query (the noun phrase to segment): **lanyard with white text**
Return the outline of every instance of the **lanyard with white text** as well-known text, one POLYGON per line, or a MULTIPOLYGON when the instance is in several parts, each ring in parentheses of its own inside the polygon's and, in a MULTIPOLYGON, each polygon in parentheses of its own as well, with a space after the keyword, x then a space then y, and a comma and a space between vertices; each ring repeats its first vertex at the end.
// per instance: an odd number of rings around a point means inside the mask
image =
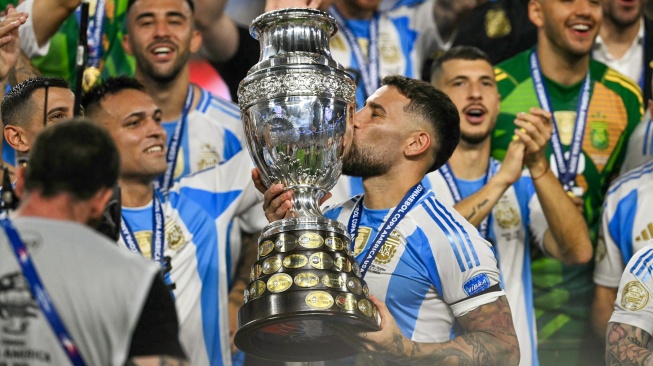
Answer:
POLYGON ((351 28, 347 25, 346 20, 340 13, 335 6, 331 6, 329 12, 335 18, 338 25, 351 47, 355 58, 358 65, 365 90, 366 97, 371 96, 379 86, 379 57, 378 40, 379 26, 378 13, 375 13, 373 17, 370 21, 370 36, 368 48, 368 58, 366 59, 354 33, 351 28))
POLYGON ((85 365, 78 348, 67 330, 39 276, 28 251, 16 230, 8 219, 2 219, 0 222, 12 246, 14 253, 21 268, 24 277, 28 283, 33 297, 38 304, 55 334, 61 346, 74 366, 81 366, 85 365))
MULTIPOLYGON (((456 204, 457 203, 460 202, 463 198, 457 185, 454 177, 451 171, 449 163, 446 163, 439 169, 442 175, 443 175, 456 204)), ((479 232, 484 239, 489 240, 488 235, 489 221, 491 213, 480 223, 479 232)), ((489 159, 487 171, 485 177, 485 181, 483 185, 487 184, 494 174, 496 169, 496 163, 494 159, 489 159)))
POLYGON ((530 69, 536 92, 541 108, 551 113, 553 129, 551 139, 551 144, 559 175, 559 179, 566 191, 570 191, 573 187, 581 154, 587 116, 590 100, 590 73, 588 71, 581 87, 581 92, 577 106, 576 117, 573 136, 569 152, 569 157, 566 159, 563 149, 549 96, 542 76, 537 54, 537 50, 534 50, 530 57, 530 69))
MULTIPOLYGON (((151 243, 151 259, 163 265, 164 263, 164 217, 162 207, 159 199, 155 192, 152 203, 153 215, 153 227, 151 243)), ((142 253, 132 229, 126 221, 124 215, 123 216, 121 222, 121 235, 128 249, 136 253, 142 254, 142 253)))
POLYGON ((192 85, 189 85, 181 117, 175 128, 175 130, 171 138, 166 156, 167 168, 164 174, 155 181, 155 188, 159 190, 165 196, 167 196, 169 190, 172 185, 173 177, 179 151, 182 144, 181 142, 184 128, 187 123, 187 118, 193 102, 194 94, 194 90, 192 85))
MULTIPOLYGON (((97 68, 99 68, 103 52, 103 44, 102 40, 105 20, 106 20, 106 0, 96 0, 96 4, 93 17, 89 19, 87 34, 88 55, 87 66, 97 68)), ((81 14, 81 5, 76 11, 76 16, 79 23, 81 14)))
MULTIPOLYGON (((412 208, 414 203, 417 202, 426 191, 425 187, 420 182, 409 190, 402 200, 402 203, 395 208, 388 218, 379 229, 377 234, 370 247, 366 253, 360 266, 361 277, 364 277, 370 265, 394 228, 405 216, 412 208)), ((364 196, 362 196, 352 211, 348 225, 349 232, 352 242, 352 252, 355 245, 356 236, 357 236, 360 223, 360 218, 363 207, 363 202, 364 196)))

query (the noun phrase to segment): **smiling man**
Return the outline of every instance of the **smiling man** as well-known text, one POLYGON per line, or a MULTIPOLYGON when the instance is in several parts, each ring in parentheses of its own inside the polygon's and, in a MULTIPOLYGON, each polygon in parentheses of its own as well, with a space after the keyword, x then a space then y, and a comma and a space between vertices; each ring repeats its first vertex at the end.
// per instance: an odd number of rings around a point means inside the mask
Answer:
MULTIPOLYGON (((593 242, 595 242, 602 202, 610 181, 618 172, 624 157, 627 140, 643 114, 642 97, 638 87, 631 79, 590 58, 590 53, 602 20, 601 0, 530 0, 529 5, 529 18, 537 27, 538 37, 537 46, 496 66, 495 74, 501 99, 501 112, 492 136, 492 155, 502 160, 515 133, 514 121, 517 114, 538 106, 553 114, 553 132, 546 154, 552 169, 568 193, 574 197, 584 213, 593 242)), ((590 339, 589 315, 593 292, 592 273, 591 266, 566 266, 559 261, 537 254, 533 266, 534 300, 537 317, 540 362, 545 365, 594 364, 588 359, 579 359, 583 341, 590 339)), ((585 357, 593 355, 598 343, 581 355, 585 357)))

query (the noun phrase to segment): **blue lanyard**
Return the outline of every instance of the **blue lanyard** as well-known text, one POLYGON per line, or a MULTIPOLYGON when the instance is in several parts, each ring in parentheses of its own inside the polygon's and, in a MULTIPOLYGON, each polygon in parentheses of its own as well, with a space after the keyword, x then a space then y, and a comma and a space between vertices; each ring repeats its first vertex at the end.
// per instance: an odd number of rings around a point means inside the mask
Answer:
MULTIPOLYGON (((448 162, 439 169, 444 178, 453 197, 455 202, 456 203, 460 202, 463 198, 458 187, 448 162)), ((486 171, 484 186, 485 186, 494 175, 496 170, 496 163, 494 159, 490 159, 488 163, 487 173, 486 171)), ((480 223, 479 232, 484 239, 488 240, 488 234, 489 222, 491 213, 480 223)))
MULTIPOLYGON (((394 228, 405 216, 412 208, 414 203, 417 202, 426 191, 424 187, 420 182, 409 190, 407 194, 402 198, 402 203, 395 208, 388 218, 379 229, 370 247, 364 257, 360 267, 361 277, 364 277, 370 265, 394 228)), ((364 196, 361 196, 353 210, 348 223, 349 232, 352 242, 352 252, 354 247, 359 228, 364 196)))
POLYGON ((18 233, 12 225, 10 221, 3 218, 0 222, 12 246, 13 251, 20 266, 23 275, 29 284, 32 295, 37 302, 55 334, 61 346, 66 353, 73 365, 78 366, 85 365, 78 348, 63 323, 47 291, 44 286, 32 261, 28 251, 18 233))
POLYGON ((167 168, 164 174, 155 181, 155 188, 162 192, 166 197, 172 184, 174 172, 178 155, 181 145, 181 140, 183 135, 183 131, 187 122, 188 115, 194 98, 194 90, 192 85, 189 85, 181 117, 175 128, 174 132, 168 147, 166 158, 167 164, 167 168))
MULTIPOLYGON (((153 211, 153 228, 151 246, 151 259, 163 265, 164 263, 164 219, 162 207, 159 199, 155 192, 153 199, 152 207, 153 211)), ((136 239, 132 229, 126 221, 124 215, 123 216, 121 222, 121 235, 128 249, 133 252, 142 254, 141 250, 136 239)))
MULTIPOLYGON (((88 42, 88 57, 87 66, 99 68, 100 62, 102 58, 103 48, 103 44, 102 39, 104 27, 106 10, 106 0, 97 0, 94 16, 89 21, 87 34, 88 42)), ((81 14, 81 6, 77 8, 77 9, 75 14, 79 23, 81 14)))
POLYGON ((569 153, 569 157, 565 158, 558 130, 549 96, 545 86, 539 62, 537 56, 537 49, 530 56, 530 69, 536 92, 541 108, 546 111, 551 112, 553 128, 551 139, 553 153, 559 174, 559 179, 566 191, 570 191, 574 184, 581 153, 586 123, 586 119, 590 101, 590 74, 588 70, 582 85, 577 107, 574 131, 569 153))
POLYGON ((360 70, 366 97, 371 96, 379 86, 379 56, 378 41, 379 25, 378 14, 376 11, 370 22, 370 38, 368 46, 368 57, 366 61, 362 50, 351 28, 347 25, 346 20, 340 13, 335 6, 331 6, 329 10, 330 14, 335 18, 338 25, 350 45, 358 66, 360 70))

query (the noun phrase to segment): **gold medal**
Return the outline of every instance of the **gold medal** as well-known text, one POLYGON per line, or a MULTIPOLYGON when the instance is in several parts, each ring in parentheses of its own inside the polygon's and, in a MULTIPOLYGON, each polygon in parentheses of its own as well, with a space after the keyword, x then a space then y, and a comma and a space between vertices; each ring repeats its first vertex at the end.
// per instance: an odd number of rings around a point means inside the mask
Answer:
POLYGON ((347 282, 347 288, 349 288, 354 294, 359 295, 362 293, 362 287, 361 283, 358 279, 351 277, 347 282))
POLYGON ((270 278, 267 282, 267 289, 271 292, 275 293, 279 293, 285 291, 291 287, 293 283, 293 280, 291 276, 285 273, 279 273, 270 277, 270 278))
POLYGON ((333 260, 327 253, 321 252, 320 252, 312 254, 309 260, 312 267, 319 269, 327 269, 333 266, 333 260))
POLYGON ((347 258, 345 257, 339 257, 335 259, 335 263, 334 264, 337 269, 342 272, 350 272, 351 270, 351 264, 347 258))
POLYGON ((304 272, 295 276, 294 281, 295 284, 300 287, 306 288, 315 287, 319 282, 319 277, 316 275, 312 273, 308 272, 304 272))
POLYGON ((281 266, 281 260, 277 257, 272 257, 267 259, 263 262, 262 271, 265 274, 270 274, 276 272, 281 266))
POLYGON ((265 240, 267 241, 262 242, 259 247, 259 258, 264 257, 271 253, 275 246, 274 242, 270 240, 265 240))
POLYGON ((349 311, 353 311, 356 307, 356 297, 352 294, 348 293, 346 294, 341 294, 336 297, 335 302, 339 307, 345 310, 349 311))
POLYGON ((275 242, 275 248, 280 252, 287 252, 292 250, 297 247, 297 238, 291 235, 282 233, 278 237, 275 242))
POLYGON ((251 285, 250 290, 250 297, 251 299, 255 299, 261 296, 265 292, 266 286, 264 282, 259 280, 257 280, 251 285))
POLYGON ((322 279, 322 283, 326 286, 332 288, 341 288, 345 285, 345 281, 340 275, 331 273, 330 274, 326 274, 322 279))
POLYGON ((324 242, 323 238, 318 234, 316 233, 307 233, 300 236, 298 241, 301 246, 306 248, 313 249, 320 247, 324 242))
POLYGON ((489 9, 486 14, 485 19, 485 30, 487 35, 490 39, 503 37, 511 33, 511 24, 507 15, 504 9, 500 8, 489 9))
POLYGON ((287 268, 294 269, 303 267, 307 265, 308 263, 308 259, 305 255, 297 254, 293 254, 284 258, 283 262, 283 266, 287 268))
POLYGON ((361 312, 362 313, 366 316, 370 317, 374 315, 374 309, 372 305, 369 300, 365 299, 363 299, 358 302, 358 307, 361 312))
POLYGON ((330 237, 326 238, 325 243, 329 248, 335 251, 339 251, 343 249, 343 244, 342 240, 336 237, 330 237))
POLYGON ((94 87, 100 78, 102 72, 98 68, 94 67, 88 67, 83 71, 82 83, 82 87, 84 92, 88 92, 92 87, 94 87))
POLYGON ((306 304, 310 307, 321 310, 325 310, 331 307, 334 303, 333 297, 329 293, 322 291, 313 291, 308 294, 305 299, 306 304))

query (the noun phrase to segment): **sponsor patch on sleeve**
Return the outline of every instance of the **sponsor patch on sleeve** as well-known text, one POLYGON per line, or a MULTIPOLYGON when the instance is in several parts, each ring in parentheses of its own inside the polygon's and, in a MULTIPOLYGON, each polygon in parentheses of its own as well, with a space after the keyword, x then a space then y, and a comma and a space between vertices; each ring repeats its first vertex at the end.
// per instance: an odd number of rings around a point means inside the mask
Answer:
POLYGON ((490 280, 486 273, 482 273, 473 277, 463 284, 463 288, 466 294, 469 296, 479 293, 489 288, 490 288, 490 280))

